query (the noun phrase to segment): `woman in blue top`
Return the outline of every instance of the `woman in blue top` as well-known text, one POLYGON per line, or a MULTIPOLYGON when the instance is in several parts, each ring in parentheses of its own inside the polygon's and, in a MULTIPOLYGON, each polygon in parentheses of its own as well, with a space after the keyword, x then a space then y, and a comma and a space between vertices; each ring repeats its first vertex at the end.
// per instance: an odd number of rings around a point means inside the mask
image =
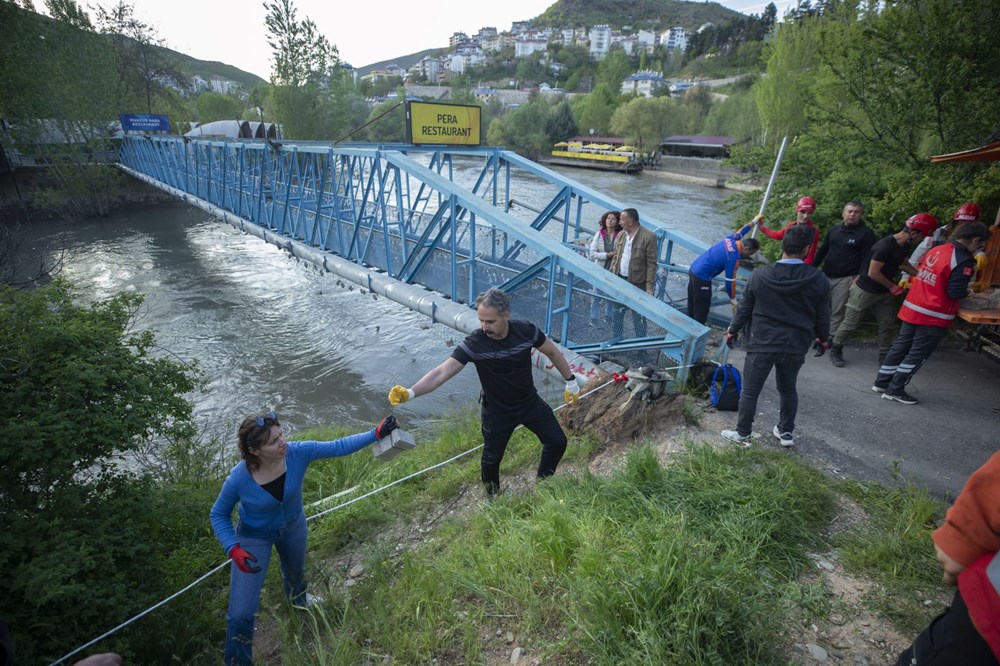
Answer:
POLYGON ((285 594, 295 607, 307 607, 317 599, 306 593, 305 564, 307 528, 303 510, 302 489, 306 467, 314 460, 351 454, 390 434, 397 426, 393 416, 385 417, 375 429, 328 442, 305 441, 287 442, 274 411, 246 417, 238 429, 238 444, 242 460, 232 469, 210 513, 212 527, 226 552, 232 561, 225 655, 226 665, 251 665, 254 621, 273 546, 278 551, 285 594), (232 512, 237 503, 239 521, 234 529, 232 512))

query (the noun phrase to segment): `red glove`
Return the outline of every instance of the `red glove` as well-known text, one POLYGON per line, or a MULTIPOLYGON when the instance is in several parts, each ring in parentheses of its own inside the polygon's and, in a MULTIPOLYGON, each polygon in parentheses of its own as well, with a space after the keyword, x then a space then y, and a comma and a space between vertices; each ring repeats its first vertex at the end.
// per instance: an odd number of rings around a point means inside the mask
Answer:
POLYGON ((251 566, 251 564, 258 562, 256 558, 237 544, 229 551, 229 556, 240 570, 244 573, 251 574, 259 573, 261 570, 261 566, 251 566))
POLYGON ((398 425, 393 414, 384 418, 378 425, 375 430, 375 435, 379 440, 389 435, 393 431, 397 429, 398 425))
POLYGON ((892 296, 898 296, 903 294, 905 290, 897 284, 894 284, 889 290, 892 296))
POLYGON ((824 355, 828 348, 828 343, 817 338, 814 342, 812 346, 815 353, 812 355, 815 357, 819 357, 824 355))

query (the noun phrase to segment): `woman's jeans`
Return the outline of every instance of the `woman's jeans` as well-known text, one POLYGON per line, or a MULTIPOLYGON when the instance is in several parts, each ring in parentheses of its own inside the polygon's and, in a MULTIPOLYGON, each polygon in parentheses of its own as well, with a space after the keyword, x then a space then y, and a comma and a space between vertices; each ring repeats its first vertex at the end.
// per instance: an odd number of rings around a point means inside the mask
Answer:
POLYGON ((253 574, 244 573, 233 563, 231 567, 230 597, 227 618, 227 632, 225 652, 226 665, 252 666, 252 648, 255 618, 273 547, 277 549, 281 567, 284 591, 293 604, 304 600, 306 588, 305 565, 307 528, 305 515, 300 513, 281 529, 268 531, 253 531, 251 535, 237 528, 240 539, 239 545, 256 558, 261 571, 253 574))

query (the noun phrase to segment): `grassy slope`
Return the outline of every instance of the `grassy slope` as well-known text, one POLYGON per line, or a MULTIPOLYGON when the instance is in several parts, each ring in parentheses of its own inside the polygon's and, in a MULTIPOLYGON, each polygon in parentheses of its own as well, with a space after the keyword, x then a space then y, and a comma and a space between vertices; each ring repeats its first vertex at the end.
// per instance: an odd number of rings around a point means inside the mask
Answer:
MULTIPOLYGON (((632 450, 623 469, 608 477, 562 474, 521 495, 508 494, 489 506, 472 483, 478 476, 478 452, 315 522, 311 540, 312 560, 324 558, 328 579, 313 575, 328 597, 321 613, 278 620, 285 633, 279 651, 286 664, 363 663, 369 655, 391 655, 395 663, 485 663, 508 659, 511 646, 495 637, 493 627, 503 627, 546 663, 787 664, 789 628, 805 626, 831 612, 830 593, 810 577, 810 554, 839 547, 846 567, 880 580, 870 604, 899 622, 909 636, 933 613, 917 600, 941 593, 928 535, 942 508, 923 493, 904 484, 892 489, 857 483, 837 484, 796 459, 770 450, 717 450, 704 445, 691 448, 670 466, 661 465, 652 446, 632 450), (867 511, 870 518, 831 538, 827 531, 838 494, 851 497, 867 511), (361 553, 367 571, 355 586, 342 587, 345 552, 361 553), (401 524, 434 524, 432 534, 413 541, 402 536, 401 524)), ((447 433, 386 465, 362 454, 326 462, 310 473, 307 501, 359 484, 357 494, 474 447, 479 440, 476 415, 466 414, 447 433)), ((529 434, 517 433, 505 459, 505 477, 535 464, 537 444, 529 434)), ((572 441, 564 468, 582 466, 600 445, 588 437, 572 441)), ((326 438, 335 432, 309 433, 326 438)))

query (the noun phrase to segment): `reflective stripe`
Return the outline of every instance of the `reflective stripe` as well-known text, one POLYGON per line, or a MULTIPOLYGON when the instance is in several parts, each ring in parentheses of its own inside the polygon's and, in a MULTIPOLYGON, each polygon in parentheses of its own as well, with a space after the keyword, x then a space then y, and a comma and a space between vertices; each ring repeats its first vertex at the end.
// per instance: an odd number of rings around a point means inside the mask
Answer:
POLYGON ((926 315, 944 320, 952 320, 955 318, 955 314, 947 314, 935 311, 913 304, 909 300, 905 300, 902 305, 915 311, 926 315))

